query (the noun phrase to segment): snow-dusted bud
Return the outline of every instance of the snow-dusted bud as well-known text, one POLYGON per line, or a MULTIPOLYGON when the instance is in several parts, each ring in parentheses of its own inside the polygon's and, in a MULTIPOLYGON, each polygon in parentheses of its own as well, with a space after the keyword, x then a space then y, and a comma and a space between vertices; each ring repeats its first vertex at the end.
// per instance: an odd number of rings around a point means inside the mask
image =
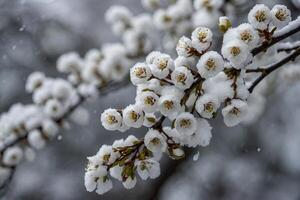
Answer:
POLYGON ((144 115, 143 110, 139 107, 141 106, 135 105, 128 105, 123 111, 123 121, 125 124, 126 125, 130 127, 138 128, 142 126, 144 119, 144 115))
POLYGON ((6 165, 10 166, 14 166, 20 163, 23 157, 23 152, 21 148, 16 146, 12 147, 10 147, 5 150, 3 155, 2 162, 6 165))
POLYGON ((51 99, 47 101, 45 107, 44 106, 45 113, 51 117, 56 118, 62 117, 65 111, 65 109, 63 105, 58 100, 54 99, 51 99))
POLYGON ((98 167, 94 169, 90 169, 88 168, 86 173, 85 174, 85 186, 87 190, 87 191, 91 192, 95 190, 99 194, 103 194, 107 192, 112 189, 112 183, 108 176, 107 172, 106 167, 102 166, 98 166, 98 167))
POLYGON ((196 109, 197 111, 202 117, 207 118, 209 119, 213 117, 220 105, 219 101, 217 97, 214 97, 208 94, 205 94, 198 99, 196 103, 196 109))
POLYGON ((154 24, 158 29, 163 30, 167 30, 171 28, 174 24, 175 22, 175 18, 167 12, 164 10, 160 9, 155 12, 153 17, 154 23, 154 24))
POLYGON ((101 120, 102 124, 105 129, 113 131, 118 130, 119 130, 122 124, 123 119, 121 115, 116 109, 113 109, 109 108, 111 109, 106 109, 101 115, 101 120))
POLYGON ((197 49, 198 52, 201 53, 207 50, 211 45, 213 37, 213 34, 211 30, 207 28, 203 27, 200 27, 196 29, 192 32, 192 44, 195 49, 197 49))
POLYGON ((141 179, 146 180, 149 178, 154 179, 158 177, 159 177, 160 173, 160 165, 157 161, 150 159, 147 160, 137 161, 136 165, 137 167, 137 172, 141 178, 141 179))
POLYGON ((191 39, 188 38, 184 36, 180 38, 177 44, 176 49, 178 55, 181 56, 185 57, 189 57, 193 55, 193 51, 195 51, 195 49, 193 48, 191 39))
POLYGON ((197 65, 197 68, 199 73, 203 78, 207 79, 216 75, 224 69, 224 61, 221 55, 218 53, 214 51, 210 51, 206 53, 200 58, 200 59, 197 65))
POLYGON ((29 131, 28 137, 28 141, 31 147, 35 148, 36 149, 41 149, 45 147, 46 146, 46 142, 45 139, 42 134, 39 130, 34 130, 30 132, 29 131))
POLYGON ((272 20, 273 25, 280 29, 281 28, 287 25, 291 20, 291 12, 286 6, 282 5, 276 5, 272 8, 271 12, 272 20))
POLYGON ((26 84, 25 88, 26 86, 26 91, 29 92, 33 92, 40 87, 41 87, 45 79, 45 75, 43 73, 39 72, 35 72, 31 74, 30 74, 27 80, 26 84))
POLYGON ((131 82, 135 85, 141 84, 146 82, 151 76, 151 71, 147 64, 145 63, 136 63, 130 70, 130 76, 131 82))
POLYGON ((239 25, 236 29, 238 38, 246 44, 247 44, 250 50, 256 47, 259 42, 259 37, 258 33, 253 27, 253 26, 247 23, 246 23, 239 25))
POLYGON ((219 30, 224 33, 226 33, 228 29, 230 29, 232 26, 231 20, 227 17, 225 16, 223 16, 219 18, 219 22, 218 27, 219 25, 219 30))
POLYGON ((80 57, 77 53, 73 52, 72 52, 65 54, 59 57, 58 61, 57 62, 57 67, 58 71, 65 73, 69 73, 76 72, 80 71, 82 67, 82 61, 80 57))
POLYGON ((157 51, 153 51, 147 55, 146 60, 146 62, 149 66, 149 64, 153 64, 154 61, 156 57, 157 57, 162 54, 160 53, 162 52, 157 51))
POLYGON ((236 99, 232 99, 234 100, 231 100, 230 104, 226 106, 226 107, 222 109, 222 114, 224 119, 224 123, 229 127, 232 127, 237 125, 241 122, 242 122, 247 113, 248 108, 247 103, 241 100, 236 99))
POLYGON ((193 83, 194 79, 192 72, 187 68, 183 66, 181 67, 176 67, 174 71, 172 72, 171 77, 172 81, 176 87, 180 88, 181 89, 186 89, 190 87, 193 83))
POLYGON ((248 20, 249 22, 254 28, 263 30, 268 28, 269 22, 270 24, 271 18, 270 9, 266 6, 263 4, 256 4, 249 13, 248 16, 248 20))
POLYGON ((57 79, 59 80, 54 81, 53 86, 51 89, 51 93, 54 98, 61 99, 66 99, 70 96, 70 92, 71 92, 73 88, 72 87, 69 83, 69 82, 63 80, 57 79))
POLYGON ((245 44, 239 40, 233 40, 233 41, 226 43, 222 48, 222 54, 226 60, 227 59, 232 64, 233 64, 235 68, 240 69, 244 67, 244 64, 247 60, 250 53, 249 49, 246 44, 245 44))
POLYGON ((158 130, 150 129, 145 136, 144 141, 146 148, 155 153, 156 152, 164 152, 166 150, 167 146, 166 139, 158 130))
POLYGON ((171 94, 169 95, 162 95, 159 100, 159 109, 161 113, 165 116, 166 116, 172 120, 175 119, 179 112, 181 112, 182 108, 181 104, 180 103, 180 99, 177 95, 171 94))
POLYGON ((174 67, 174 63, 170 56, 166 54, 159 54, 161 55, 157 55, 154 59, 153 62, 150 66, 151 71, 154 76, 160 79, 165 78, 174 67))
POLYGON ((147 113, 151 113, 155 112, 158 106, 158 102, 159 98, 154 92, 150 91, 143 91, 145 92, 141 92, 137 97, 136 104, 141 107, 142 110, 147 113))
POLYGON ((193 114, 186 112, 184 112, 182 113, 176 117, 175 126, 176 130, 180 133, 183 133, 189 135, 193 135, 191 134, 195 133, 197 127, 197 123, 195 118, 193 114))

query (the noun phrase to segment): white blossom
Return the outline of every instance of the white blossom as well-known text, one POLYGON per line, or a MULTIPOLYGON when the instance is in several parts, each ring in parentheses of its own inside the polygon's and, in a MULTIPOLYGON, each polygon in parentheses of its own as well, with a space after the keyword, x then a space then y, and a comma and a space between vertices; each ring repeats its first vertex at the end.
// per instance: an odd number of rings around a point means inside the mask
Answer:
POLYGON ((184 36, 182 36, 179 40, 176 47, 177 54, 180 56, 187 57, 191 56, 193 49, 194 49, 192 45, 192 41, 188 38, 184 36))
POLYGON ((197 111, 202 117, 207 118, 209 119, 213 117, 214 113, 216 113, 216 112, 220 105, 218 98, 210 95, 209 94, 205 94, 198 99, 196 103, 196 109, 197 111))
POLYGON ((154 179, 158 177, 159 177, 160 173, 160 166, 159 162, 150 159, 148 160, 137 161, 136 165, 137 167, 137 172, 141 178, 141 179, 146 180, 149 178, 154 179))
POLYGON ((268 28, 269 22, 270 24, 271 18, 270 9, 266 6, 262 4, 256 4, 251 10, 248 15, 248 20, 249 22, 254 28, 263 30, 268 28))
POLYGON ((123 121, 125 124, 126 125, 130 127, 138 128, 142 126, 144 119, 144 114, 142 109, 137 105, 128 105, 123 111, 123 121))
POLYGON ((162 95, 159 100, 159 110, 162 114, 162 115, 166 116, 172 120, 175 119, 179 112, 180 113, 182 111, 182 107, 180 103, 180 98, 178 98, 178 95, 175 95, 171 93, 172 94, 166 95, 162 95))
POLYGON ((101 115, 101 119, 102 125, 103 125, 105 129, 114 131, 114 130, 119 130, 122 124, 123 119, 120 113, 115 109, 110 109, 112 108, 105 110, 101 115))
POLYGON ((230 104, 226 106, 226 107, 222 109, 222 114, 224 119, 224 123, 229 127, 235 126, 242 122, 247 113, 248 109, 247 103, 241 100, 236 99, 232 99, 234 100, 231 100, 230 104))
POLYGON ((192 32, 192 44, 195 49, 197 49, 198 52, 201 53, 207 50, 210 46, 212 42, 213 34, 211 30, 207 28, 203 27, 200 27, 196 29, 192 32))
POLYGON ((2 161, 5 165, 12 166, 14 166, 20 163, 23 157, 23 152, 21 148, 16 146, 14 146, 6 149, 3 154, 2 161))
POLYGON ((183 66, 179 67, 176 67, 174 71, 172 72, 171 77, 172 81, 176 87, 180 88, 181 89, 185 89, 189 88, 192 84, 194 80, 194 78, 192 72, 187 68, 183 66))
POLYGON ((33 92, 40 87, 43 83, 45 79, 45 75, 43 73, 39 72, 35 72, 31 74, 30 74, 27 80, 26 84, 25 88, 26 86, 26 91, 29 92, 33 92))
POLYGON ((272 20, 273 25, 280 29, 288 24, 291 20, 291 12, 286 6, 282 5, 276 5, 272 8, 271 12, 272 20))
POLYGON ((137 97, 136 103, 144 112, 148 113, 152 113, 156 111, 158 107, 158 102, 159 98, 154 92, 150 91, 145 91, 140 93, 139 93, 137 97))
POLYGON ((55 99, 51 99, 47 101, 44 109, 46 114, 50 116, 50 117, 57 118, 62 117, 65 111, 64 105, 62 105, 62 103, 55 99))
POLYGON ((209 51, 202 56, 197 64, 197 68, 199 73, 203 78, 207 79, 216 75, 224 69, 224 61, 221 55, 218 53, 214 51, 209 51))
POLYGON ((137 182, 137 180, 135 176, 133 177, 129 176, 123 183, 124 188, 129 189, 130 189, 134 188, 137 182))
POLYGON ((245 44, 239 40, 233 40, 233 41, 226 43, 222 48, 222 54, 226 60, 227 59, 235 68, 239 69, 244 68, 244 64, 247 60, 250 55, 250 53, 249 49, 246 44, 245 44))
POLYGON ((175 123, 175 127, 176 129, 179 133, 183 133, 188 135, 192 135, 196 131, 197 127, 197 123, 195 118, 193 114, 186 112, 184 112, 180 114, 176 117, 175 123))
POLYGON ((141 84, 146 82, 151 76, 152 75, 150 69, 147 65, 146 63, 136 63, 130 70, 130 76, 131 82, 135 85, 141 84))
POLYGON ((29 131, 28 137, 28 141, 31 147, 35 148, 36 149, 41 149, 45 147, 46 143, 45 138, 44 139, 42 133, 38 130, 34 130, 30 132, 29 131))
POLYGON ((164 152, 166 150, 167 146, 166 140, 158 130, 150 129, 145 136, 144 141, 146 148, 153 152, 164 152))
POLYGON ((154 76, 160 79, 164 78, 169 74, 170 70, 174 69, 174 63, 170 56, 166 54, 159 54, 161 55, 157 55, 154 59, 153 62, 150 66, 151 71, 154 76))

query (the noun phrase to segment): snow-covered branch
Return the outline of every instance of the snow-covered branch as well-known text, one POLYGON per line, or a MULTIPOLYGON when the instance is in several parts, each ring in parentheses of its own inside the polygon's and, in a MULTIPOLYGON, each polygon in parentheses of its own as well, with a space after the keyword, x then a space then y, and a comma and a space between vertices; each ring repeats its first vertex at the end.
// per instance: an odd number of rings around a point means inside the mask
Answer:
POLYGON ((130 71, 131 83, 137 87, 137 95, 134 103, 121 110, 109 108, 102 113, 101 118, 102 124, 106 130, 123 132, 131 128, 149 127, 148 131, 143 138, 139 139, 132 135, 123 140, 117 140, 111 145, 103 145, 95 155, 88 158, 88 163, 85 176, 85 186, 88 191, 95 191, 100 195, 112 189, 111 177, 121 181, 124 187, 128 189, 133 188, 137 181, 137 173, 143 180, 157 178, 160 174, 160 166, 159 161, 163 153, 176 160, 183 158, 185 154, 183 147, 205 147, 209 145, 212 135, 209 120, 222 113, 225 125, 232 127, 237 125, 244 121, 248 113, 252 111, 248 107, 248 100, 255 86, 266 76, 286 63, 295 59, 299 54, 299 49, 296 50, 287 57, 266 69, 264 75, 255 80, 247 70, 259 70, 258 66, 252 69, 253 65, 257 64, 257 56, 260 52, 267 51, 270 47, 295 33, 299 32, 299 18, 291 22, 291 14, 287 7, 282 5, 276 5, 270 10, 266 5, 258 4, 248 14, 248 23, 242 24, 235 28, 231 28, 228 18, 220 18, 220 24, 225 32, 220 53, 210 50, 213 42, 213 32, 207 27, 198 27, 192 32, 191 38, 181 37, 176 48, 178 56, 174 61, 170 55, 155 51, 149 54, 145 60, 134 65, 130 71), (248 85, 252 85, 249 90, 248 85))

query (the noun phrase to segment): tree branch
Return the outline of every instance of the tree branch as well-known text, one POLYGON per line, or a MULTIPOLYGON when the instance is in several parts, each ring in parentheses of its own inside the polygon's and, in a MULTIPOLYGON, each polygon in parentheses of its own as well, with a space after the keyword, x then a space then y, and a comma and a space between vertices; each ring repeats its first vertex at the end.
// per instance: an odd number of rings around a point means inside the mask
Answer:
POLYGON ((268 48, 279 42, 300 31, 300 17, 297 18, 297 19, 293 21, 288 25, 284 28, 276 32, 275 32, 274 36, 271 40, 270 42, 263 43, 263 44, 256 48, 252 50, 253 57, 254 56, 255 56, 262 52, 266 51, 268 48), (292 26, 292 28, 288 27, 291 26, 292 26))
POLYGON ((300 54, 300 48, 298 48, 292 53, 288 56, 280 61, 272 65, 268 68, 266 68, 262 74, 255 80, 249 89, 248 89, 250 93, 252 93, 256 86, 266 77, 274 71, 281 67, 285 64, 296 59, 300 54))

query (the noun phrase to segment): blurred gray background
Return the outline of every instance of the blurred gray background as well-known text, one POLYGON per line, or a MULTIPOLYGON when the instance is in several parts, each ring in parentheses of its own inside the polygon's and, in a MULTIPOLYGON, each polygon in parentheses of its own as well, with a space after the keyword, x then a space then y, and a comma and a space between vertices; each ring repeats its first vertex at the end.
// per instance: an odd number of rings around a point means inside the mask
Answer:
MULTIPOLYGON (((276 90, 268 98, 268 105, 261 119, 255 125, 232 128, 226 128, 219 118, 213 121, 213 138, 212 143, 208 148, 200 149, 200 159, 195 162, 189 157, 183 162, 176 162, 164 157, 160 178, 146 182, 139 180, 136 188, 132 190, 125 190, 119 182, 114 182, 113 190, 102 196, 86 192, 83 182, 85 164, 87 156, 95 154, 102 144, 111 144, 115 139, 125 138, 127 134, 107 132, 102 128, 99 118, 102 111, 109 107, 122 107, 134 101, 135 89, 132 85, 91 103, 86 103, 85 107, 90 111, 91 119, 87 126, 80 126, 72 125, 70 130, 61 132, 62 140, 54 140, 43 150, 38 153, 35 161, 23 163, 18 169, 12 183, 3 199, 10 200, 71 200, 94 199, 120 199, 133 200, 137 199, 188 200, 212 200, 216 199, 245 200, 259 199, 272 200, 300 200, 300 102, 299 97, 300 83, 294 83, 288 89, 276 90)), ((0 0, 0 112, 6 112, 13 103, 31 103, 31 96, 25 93, 24 86, 28 74, 34 71, 41 71, 52 77, 62 76, 56 71, 55 64, 58 56, 69 51, 76 51, 83 55, 89 48, 99 48, 103 43, 119 41, 111 32, 108 25, 104 21, 104 14, 108 7, 114 4, 122 4, 128 6, 134 14, 144 12, 139 0, 0 0)), ((293 10, 294 16, 299 16, 299 12, 287 1, 280 1, 293 10)), ((130 130, 128 133, 141 137, 146 130, 130 130)), ((267 0, 263 1, 271 5, 279 1, 267 0)), ((245 16, 240 16, 239 21, 246 20, 245 16)))

